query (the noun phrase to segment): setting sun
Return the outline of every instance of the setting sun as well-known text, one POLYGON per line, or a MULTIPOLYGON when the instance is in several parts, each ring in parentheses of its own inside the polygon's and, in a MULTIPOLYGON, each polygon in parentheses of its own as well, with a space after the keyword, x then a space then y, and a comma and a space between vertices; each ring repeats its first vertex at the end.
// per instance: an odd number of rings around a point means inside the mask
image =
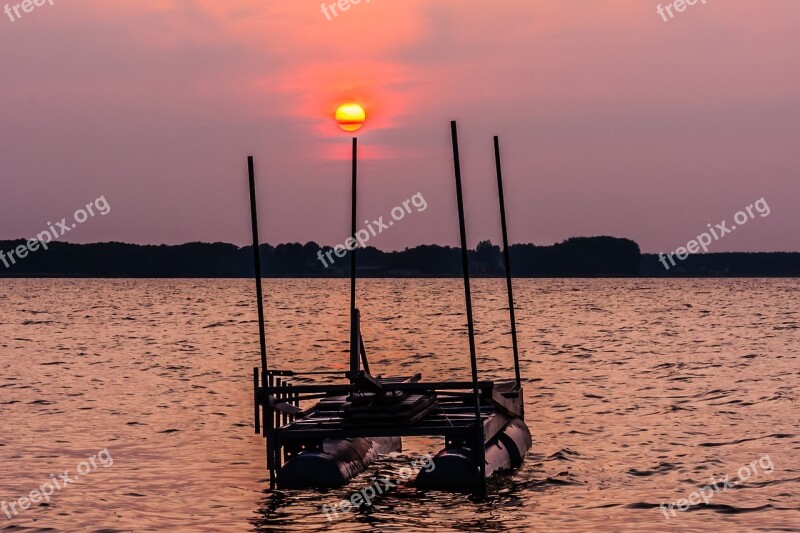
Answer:
POLYGON ((341 129, 348 132, 353 132, 359 130, 364 124, 366 117, 365 111, 359 104, 351 103, 340 105, 336 112, 335 117, 338 124, 341 129))

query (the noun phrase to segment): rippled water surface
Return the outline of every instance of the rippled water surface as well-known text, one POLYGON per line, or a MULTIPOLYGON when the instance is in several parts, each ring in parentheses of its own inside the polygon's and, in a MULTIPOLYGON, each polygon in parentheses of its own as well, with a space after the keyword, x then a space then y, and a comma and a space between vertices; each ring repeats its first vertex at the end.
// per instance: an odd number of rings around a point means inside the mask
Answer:
MULTIPOLYGON (((10 518, 0 509, 0 531, 703 531, 800 531, 800 282, 793 280, 515 280, 528 423, 535 442, 522 469, 493 481, 487 501, 474 501, 467 495, 418 492, 407 483, 391 489, 370 507, 343 513, 329 523, 319 509, 369 485, 369 474, 394 476, 414 457, 439 450, 438 440, 408 439, 403 454, 380 461, 348 487, 330 492, 266 492, 263 442, 252 430, 252 371, 259 357, 252 281, 237 280, 1 280, 0 297, 0 502, 14 502, 65 470, 73 477, 80 464, 86 473, 45 501, 10 518), (687 498, 712 478, 734 480, 745 465, 756 470, 748 479, 667 520, 659 505, 687 498)), ((368 280, 359 286, 364 336, 374 373, 404 375, 420 371, 425 379, 470 378, 461 285, 457 280, 368 280)), ((347 286, 344 280, 266 280, 268 349, 275 366, 303 370, 344 369, 347 358, 347 286)), ((487 379, 513 376, 503 280, 478 280, 474 285, 480 368, 487 379)))

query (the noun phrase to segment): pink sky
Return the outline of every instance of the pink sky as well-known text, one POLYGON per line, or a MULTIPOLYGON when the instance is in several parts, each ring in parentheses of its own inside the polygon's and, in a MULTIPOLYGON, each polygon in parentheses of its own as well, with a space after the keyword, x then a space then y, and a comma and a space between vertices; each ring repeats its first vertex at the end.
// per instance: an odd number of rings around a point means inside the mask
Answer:
POLYGON ((13 22, 0 13, 0 69, 2 73, 0 239, 30 237, 103 194, 112 208, 109 215, 92 219, 68 235, 71 242, 117 241, 172 244, 190 241, 223 241, 244 244, 249 240, 246 155, 257 157, 263 241, 342 243, 349 232, 349 137, 337 129, 331 117, 338 102, 363 101, 370 118, 359 136, 364 158, 360 166, 361 220, 386 216, 392 208, 419 191, 430 205, 369 242, 385 250, 425 243, 455 244, 458 237, 448 120, 459 119, 470 241, 499 238, 491 136, 502 136, 511 240, 551 245, 571 236, 610 235, 635 239, 646 252, 670 251, 764 196, 772 211, 713 244, 713 251, 800 251, 800 149, 800 70, 798 66, 800 1, 713 0, 691 7, 666 24, 656 13, 657 1, 635 0, 465 2, 461 0, 366 0, 329 22, 316 0, 113 0, 54 1, 13 22))

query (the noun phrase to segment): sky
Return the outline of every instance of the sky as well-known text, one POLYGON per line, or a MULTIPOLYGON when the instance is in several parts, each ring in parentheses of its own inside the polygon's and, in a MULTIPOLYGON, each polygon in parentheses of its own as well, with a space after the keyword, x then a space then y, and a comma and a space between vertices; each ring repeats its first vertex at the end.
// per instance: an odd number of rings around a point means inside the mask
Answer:
POLYGON ((359 132, 359 219, 374 221, 418 193, 428 208, 409 214, 368 243, 387 251, 429 243, 457 245, 458 229, 449 122, 458 119, 469 242, 501 237, 491 136, 501 137, 510 241, 552 244, 574 236, 609 235, 634 239, 645 252, 673 251, 717 223, 763 198, 770 209, 712 244, 710 251, 800 251, 800 64, 799 1, 707 0, 664 20, 651 0, 504 0, 500 3, 457 0, 371 0, 325 15, 318 0, 55 0, 19 17, 0 13, 0 162, 0 239, 29 238, 101 196, 111 208, 108 214, 91 217, 60 238, 73 242, 119 241, 146 244, 223 241, 243 245, 250 241, 246 156, 255 156, 262 242, 343 243, 349 231, 350 138, 332 119, 338 103, 359 102, 367 110, 367 123, 359 132))

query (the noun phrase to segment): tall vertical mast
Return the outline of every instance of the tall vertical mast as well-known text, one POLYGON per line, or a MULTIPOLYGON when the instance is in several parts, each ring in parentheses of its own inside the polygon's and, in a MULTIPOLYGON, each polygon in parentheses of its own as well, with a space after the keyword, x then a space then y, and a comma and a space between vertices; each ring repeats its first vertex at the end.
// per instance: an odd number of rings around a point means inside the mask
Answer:
POLYGON ((265 333, 261 269, 258 228, 255 181, 254 160, 250 155, 248 159, 250 202, 253 245, 253 255, 255 271, 258 314, 262 372, 266 375, 267 369, 267 359, 265 333))
MULTIPOLYGON (((350 337, 350 378, 351 382, 355 382, 360 371, 360 350, 361 346, 360 329, 360 322, 356 305, 356 248, 354 245, 350 251, 350 324, 351 328, 350 337)), ((351 194, 351 237, 355 239, 357 220, 357 156, 358 140, 354 137, 352 140, 352 176, 351 183, 352 187, 351 194)))
MULTIPOLYGON (((480 442, 476 442, 475 447, 480 446, 480 452, 483 451, 483 426, 481 414, 480 399, 473 316, 469 269, 468 253, 462 185, 460 159, 458 143, 457 126, 456 121, 451 121, 451 127, 457 200, 458 208, 461 250, 468 329, 471 369, 475 406, 476 430, 479 434, 480 442)), ((478 462, 480 481, 483 490, 485 483, 485 463, 482 453, 480 453, 478 462)))
POLYGON ((499 139, 496 135, 494 138, 494 146, 498 189, 502 231, 504 263, 506 275, 507 289, 511 327, 512 343, 515 368, 515 377, 518 389, 521 385, 521 378, 516 326, 514 300, 513 295, 512 276, 510 264, 510 252, 509 247, 504 196, 502 172, 499 143, 499 139))

